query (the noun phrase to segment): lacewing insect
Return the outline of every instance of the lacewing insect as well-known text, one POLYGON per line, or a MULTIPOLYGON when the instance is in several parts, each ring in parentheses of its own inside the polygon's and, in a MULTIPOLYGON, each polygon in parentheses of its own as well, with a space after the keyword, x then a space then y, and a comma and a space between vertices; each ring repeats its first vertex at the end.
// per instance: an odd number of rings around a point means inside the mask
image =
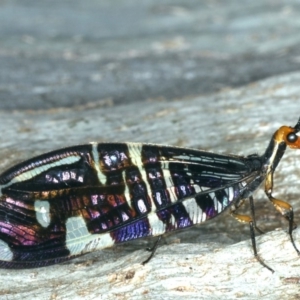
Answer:
MULTIPOLYGON (((95 250, 113 246, 114 244, 148 236, 160 236, 167 232, 188 227, 202 223, 218 215, 230 206, 230 214, 238 220, 249 224, 254 255, 261 264, 272 271, 257 254, 254 229, 260 230, 256 227, 252 194, 264 180, 265 182, 265 193, 278 211, 288 220, 289 226, 288 232, 292 243, 298 253, 292 234, 293 226, 293 209, 289 204, 272 196, 273 186, 273 174, 287 146, 294 149, 300 149, 300 139, 296 134, 300 129, 300 118, 295 127, 283 126, 276 131, 263 155, 237 156, 216 154, 204 151, 148 144, 126 143, 94 143, 66 148, 41 155, 14 166, 0 175, 0 267, 19 268, 38 267, 57 263, 95 250), (246 198, 250 201, 252 216, 238 214, 237 210, 246 198)), ((156 243, 148 260, 152 257, 156 248, 156 243)))

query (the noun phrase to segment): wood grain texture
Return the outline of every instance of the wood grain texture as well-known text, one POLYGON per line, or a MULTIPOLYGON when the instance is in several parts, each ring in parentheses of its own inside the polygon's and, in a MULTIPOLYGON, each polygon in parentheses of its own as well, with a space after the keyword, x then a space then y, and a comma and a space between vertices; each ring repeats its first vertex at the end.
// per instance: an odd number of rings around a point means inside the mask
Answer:
MULTIPOLYGON (((297 299, 299 295, 299 277, 300 259, 293 249, 285 232, 273 231, 258 239, 258 249, 263 259, 276 271, 273 275, 254 260, 249 239, 241 243, 235 243, 249 238, 248 227, 234 220, 225 214, 196 228, 169 236, 149 264, 145 266, 139 265, 149 254, 143 249, 155 240, 140 241, 84 256, 68 263, 44 268, 20 271, 0 270, 0 296, 4 299, 177 299, 184 297, 191 299, 216 299, 240 297, 244 299, 255 299, 262 296, 266 299, 297 299)), ((208 96, 171 101, 150 101, 114 107, 81 106, 71 109, 57 109, 49 111, 0 111, 1 128, 0 165, 1 170, 30 157, 57 148, 94 141, 122 141, 158 143, 205 149, 213 152, 241 154, 263 153, 274 131, 281 125, 294 125, 299 117, 300 73, 291 73, 283 76, 275 77, 237 89, 228 90, 208 96)), ((292 204, 295 209, 295 221, 300 224, 299 185, 300 173, 298 163, 300 152, 288 150, 275 173, 274 194, 292 204)), ((272 207, 261 189, 255 196, 259 226, 267 231, 280 227, 287 228, 287 224, 272 207)), ((294 234, 299 248, 300 230, 294 234)))

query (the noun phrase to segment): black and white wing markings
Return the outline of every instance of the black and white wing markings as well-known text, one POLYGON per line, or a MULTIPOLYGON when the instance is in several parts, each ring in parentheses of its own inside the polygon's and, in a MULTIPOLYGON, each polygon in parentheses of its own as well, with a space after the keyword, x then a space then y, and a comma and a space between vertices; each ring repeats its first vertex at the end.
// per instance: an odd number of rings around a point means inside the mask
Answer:
MULTIPOLYGON (((252 182, 257 173, 219 188, 203 191, 181 199, 176 203, 170 203, 165 207, 146 215, 142 214, 122 219, 123 208, 117 206, 114 214, 112 202, 107 200, 110 196, 116 199, 116 195, 107 195, 107 199, 96 208, 90 205, 86 206, 78 206, 78 210, 83 209, 87 211, 103 212, 102 219, 99 215, 93 220, 84 217, 88 216, 81 213, 66 220, 55 219, 55 215, 47 216, 45 203, 39 203, 40 211, 40 219, 48 220, 53 218, 53 227, 50 223, 47 227, 37 226, 34 214, 38 214, 36 207, 26 210, 26 218, 19 218, 20 222, 17 226, 11 227, 11 232, 20 244, 15 243, 12 249, 13 255, 14 267, 35 266, 47 265, 61 261, 92 251, 105 248, 118 243, 142 237, 160 235, 167 232, 201 223, 217 215, 229 206, 233 202, 248 194, 247 187, 247 182, 252 182), (29 213, 31 213, 31 217, 29 221, 29 213)), ((99 188, 98 192, 107 190, 105 186, 99 188)), ((10 245, 12 240, 6 240, 1 238, 10 245)), ((2 249, 0 244, 0 256, 2 249)), ((24 214, 24 211, 18 213, 24 214)))
POLYGON ((99 183, 91 154, 91 145, 83 145, 51 152, 39 156, 17 165, 1 174, 0 179, 0 183, 1 193, 4 194, 7 190, 12 189, 23 191, 32 191, 57 190, 69 187, 77 187, 91 185, 99 185, 99 183))
POLYGON ((166 232, 200 223, 219 214, 231 204, 247 194, 249 184, 256 180, 257 174, 252 172, 245 158, 222 156, 194 150, 141 144, 92 144, 51 152, 23 163, 0 175, 1 198, 0 205, 0 257, 9 266, 45 265, 92 251, 108 247, 114 244, 142 237, 160 235, 166 232))
POLYGON ((216 216, 233 204, 231 214, 240 221, 249 223, 253 250, 255 256, 261 265, 273 271, 258 257, 254 234, 255 221, 251 217, 235 213, 242 199, 249 197, 254 218, 252 192, 265 180, 265 194, 276 208, 289 222, 289 235, 293 246, 299 254, 292 235, 294 220, 292 207, 284 201, 273 197, 273 174, 287 146, 293 149, 300 149, 300 140, 297 134, 300 130, 300 119, 294 127, 282 126, 274 134, 264 154, 246 156, 220 155, 196 150, 147 144, 119 143, 94 143, 66 148, 41 155, 11 168, 0 175, 0 265, 9 268, 22 268, 46 265, 64 260, 98 249, 102 249, 117 243, 142 237, 160 235, 173 230, 198 224, 216 216))

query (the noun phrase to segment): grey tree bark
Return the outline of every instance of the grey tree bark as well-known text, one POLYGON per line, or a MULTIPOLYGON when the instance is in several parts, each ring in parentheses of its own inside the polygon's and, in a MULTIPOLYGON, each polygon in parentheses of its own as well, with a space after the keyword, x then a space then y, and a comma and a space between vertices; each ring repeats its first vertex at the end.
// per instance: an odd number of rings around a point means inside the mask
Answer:
MULTIPOLYGON (((287 224, 268 202, 262 187, 255 195, 258 225, 269 233, 257 238, 259 253, 265 262, 275 270, 274 275, 259 264, 253 257, 248 227, 235 221, 226 213, 200 226, 168 236, 151 261, 143 267, 140 263, 150 254, 143 249, 154 240, 145 240, 122 245, 87 255, 66 263, 43 268, 24 270, 0 270, 0 294, 3 299, 180 299, 231 299, 235 298, 250 299, 296 299, 300 298, 299 285, 300 259, 293 248, 286 233, 287 224)), ((198 148, 216 152, 246 155, 253 153, 263 153, 274 131, 281 125, 295 125, 299 117, 300 73, 291 73, 283 76, 273 77, 241 88, 228 90, 203 97, 197 97, 175 101, 149 101, 114 107, 80 106, 70 109, 62 108, 53 110, 0 112, 2 131, 0 150, 0 166, 1 170, 34 155, 60 147, 92 141, 133 141, 159 143, 198 148)), ((299 184, 300 172, 298 166, 300 151, 287 150, 275 174, 274 190, 277 197, 286 200, 294 206, 296 223, 300 223, 299 184)), ((300 231, 296 230, 293 235, 299 248, 300 231)))

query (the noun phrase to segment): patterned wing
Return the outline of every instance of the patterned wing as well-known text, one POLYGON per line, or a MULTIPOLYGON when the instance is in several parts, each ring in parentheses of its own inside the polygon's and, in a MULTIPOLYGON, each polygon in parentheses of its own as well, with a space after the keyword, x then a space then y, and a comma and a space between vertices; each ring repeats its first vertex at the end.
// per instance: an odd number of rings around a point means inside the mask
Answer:
POLYGON ((144 144, 95 144, 78 146, 48 153, 32 159, 16 166, 3 173, 0 177, 0 258, 3 267, 31 267, 52 264, 81 254, 111 246, 115 243, 123 242, 141 237, 159 235, 169 231, 198 224, 219 214, 232 203, 248 195, 261 182, 260 171, 260 162, 258 157, 247 158, 221 155, 195 150, 144 144))

